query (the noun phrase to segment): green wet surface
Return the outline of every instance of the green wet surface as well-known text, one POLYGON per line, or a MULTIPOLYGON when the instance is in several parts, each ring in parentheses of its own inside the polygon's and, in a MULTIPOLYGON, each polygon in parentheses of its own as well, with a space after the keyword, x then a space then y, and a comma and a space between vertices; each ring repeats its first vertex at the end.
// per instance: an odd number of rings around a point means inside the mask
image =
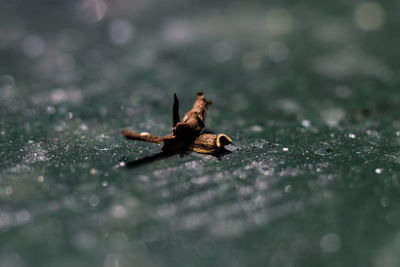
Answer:
POLYGON ((400 266, 400 246, 399 173, 400 169, 399 72, 398 1, 367 3, 356 1, 255 1, 251 2, 174 1, 167 4, 154 1, 106 1, 108 7, 104 15, 102 1, 67 1, 62 3, 48 0, 0 2, 0 266, 277 266, 400 266), (170 132, 172 96, 176 91, 181 101, 181 114, 189 109, 198 91, 204 91, 213 102, 205 122, 209 130, 228 134, 234 141, 234 151, 219 158, 191 153, 173 156, 127 169, 120 163, 144 158, 159 153, 161 146, 123 140, 119 133, 123 128, 163 135, 170 132))

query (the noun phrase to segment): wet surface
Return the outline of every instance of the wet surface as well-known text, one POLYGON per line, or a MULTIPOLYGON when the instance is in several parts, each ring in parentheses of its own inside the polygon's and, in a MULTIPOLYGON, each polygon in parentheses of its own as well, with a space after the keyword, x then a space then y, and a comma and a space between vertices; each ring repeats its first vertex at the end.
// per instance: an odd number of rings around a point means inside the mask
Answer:
POLYGON ((161 4, 155 1, 69 1, 62 4, 49 0, 0 2, 0 266, 362 266, 399 266, 400 232, 399 173, 400 169, 399 72, 398 2, 321 1, 240 3, 179 1, 161 4), (160 135, 167 135, 171 128, 171 110, 174 91, 180 96, 181 114, 190 108, 198 91, 203 91, 213 103, 206 118, 207 130, 228 134, 233 140, 233 152, 217 157, 191 153, 141 160, 160 153, 161 146, 124 140, 119 132, 124 128, 160 135))

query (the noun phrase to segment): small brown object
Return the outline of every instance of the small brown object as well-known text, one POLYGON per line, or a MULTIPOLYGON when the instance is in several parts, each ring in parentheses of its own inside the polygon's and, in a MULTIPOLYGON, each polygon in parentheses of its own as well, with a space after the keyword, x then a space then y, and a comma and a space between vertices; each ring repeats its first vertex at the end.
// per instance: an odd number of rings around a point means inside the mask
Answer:
POLYGON ((127 139, 135 140, 139 140, 147 142, 159 143, 164 142, 162 150, 168 152, 189 149, 196 152, 206 154, 216 154, 224 149, 224 146, 232 143, 232 141, 227 135, 223 134, 218 135, 201 133, 204 127, 205 127, 204 122, 207 111, 212 102, 206 100, 203 93, 198 93, 196 100, 191 110, 186 113, 182 120, 180 120, 179 111, 179 102, 176 94, 174 94, 173 115, 172 113, 173 128, 171 134, 163 137, 157 136, 153 136, 148 133, 137 133, 127 130, 123 130, 122 133, 127 139))
POLYGON ((189 145, 189 149, 198 153, 209 154, 214 154, 219 152, 224 146, 229 144, 233 142, 232 141, 227 135, 223 134, 217 134, 219 135, 211 134, 201 134, 194 140, 192 144, 189 145))

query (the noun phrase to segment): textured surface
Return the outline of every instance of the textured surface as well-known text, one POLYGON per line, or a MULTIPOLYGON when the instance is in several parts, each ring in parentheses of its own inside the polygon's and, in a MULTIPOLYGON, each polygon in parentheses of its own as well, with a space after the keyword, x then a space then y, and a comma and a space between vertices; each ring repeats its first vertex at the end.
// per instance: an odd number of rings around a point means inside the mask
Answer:
POLYGON ((400 161, 399 74, 398 1, 385 1, 385 5, 352 1, 255 1, 246 4, 209 1, 172 1, 165 5, 158 1, 34 1, 1 1, 0 9, 0 266, 78 266, 344 266, 399 266, 400 235, 399 182, 400 161), (161 146, 124 140, 120 134, 122 128, 159 135, 169 134, 171 126, 172 95, 175 91, 180 97, 182 113, 190 108, 198 91, 204 91, 213 104, 210 108, 205 122, 209 130, 228 134, 234 141, 235 151, 219 158, 192 153, 142 161, 127 169, 122 162, 141 159, 159 153, 161 146))

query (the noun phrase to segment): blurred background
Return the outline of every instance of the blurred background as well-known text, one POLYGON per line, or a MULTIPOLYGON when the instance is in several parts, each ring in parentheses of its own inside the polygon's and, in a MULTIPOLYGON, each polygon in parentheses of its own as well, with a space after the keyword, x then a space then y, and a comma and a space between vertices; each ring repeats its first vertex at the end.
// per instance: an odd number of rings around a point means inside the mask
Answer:
POLYGON ((394 267, 400 265, 399 153, 400 135, 399 104, 400 66, 399 1, 313 0, 248 1, 142 0, 29 0, 0 1, 0 267, 49 266, 158 266, 363 266, 394 267), (212 102, 206 121, 207 130, 228 134, 234 141, 234 151, 219 158, 191 153, 149 162, 127 169, 126 162, 154 155, 160 151, 161 146, 124 140, 119 133, 124 128, 165 136, 171 129, 172 94, 177 92, 181 103, 181 115, 190 108, 199 90, 212 102))

